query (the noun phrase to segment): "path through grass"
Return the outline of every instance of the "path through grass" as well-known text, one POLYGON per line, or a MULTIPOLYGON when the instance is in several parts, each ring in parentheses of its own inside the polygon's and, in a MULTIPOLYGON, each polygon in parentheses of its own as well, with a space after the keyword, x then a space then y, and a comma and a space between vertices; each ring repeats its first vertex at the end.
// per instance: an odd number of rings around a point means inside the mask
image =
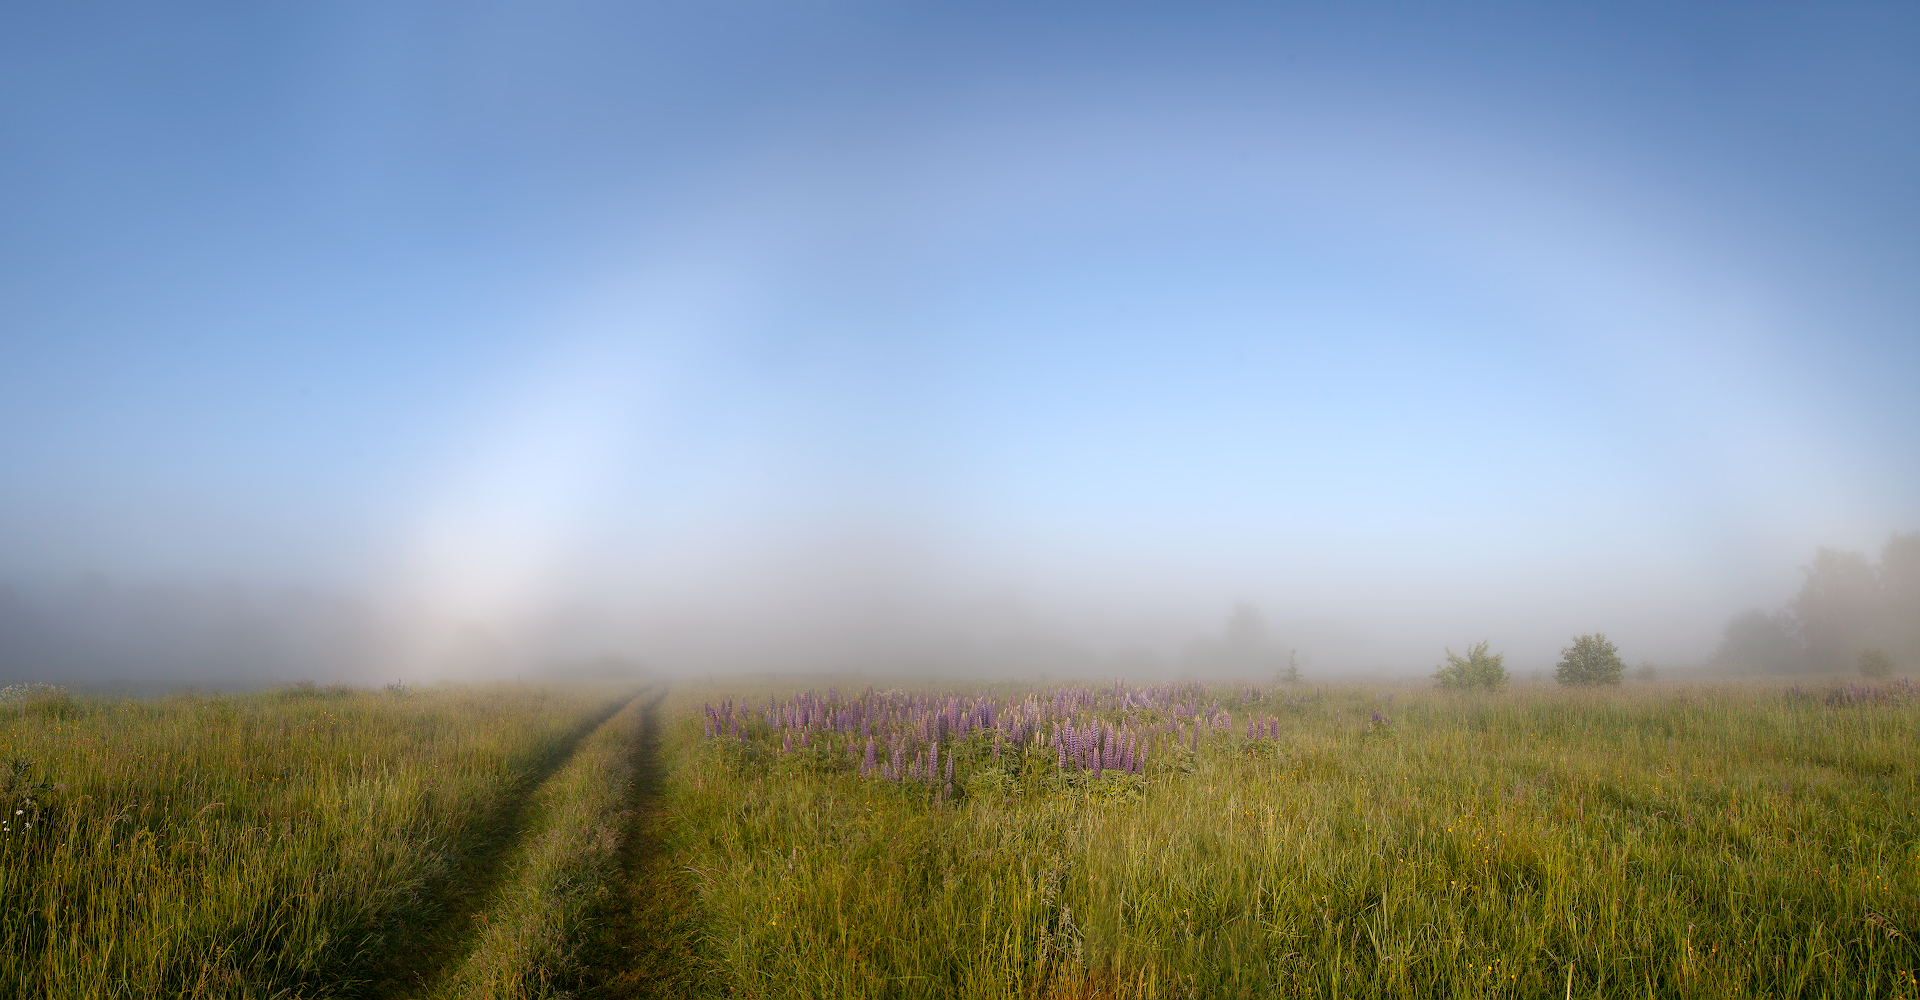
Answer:
POLYGON ((672 818, 664 794, 668 767, 662 756, 664 691, 648 702, 633 784, 631 833, 621 851, 618 881, 581 942, 578 971, 568 984, 584 1000, 662 1000, 713 995, 721 990, 725 982, 703 943, 704 924, 691 880, 677 868, 670 844, 672 818))
POLYGON ((389 995, 416 983, 444 945, 437 927, 452 925, 515 827, 528 784, 558 763, 584 732, 631 696, 606 687, 546 688, 515 684, 386 692, 305 687, 251 695, 186 694, 148 701, 87 699, 46 691, 0 709, 0 997, 228 997, 389 995))
MULTIPOLYGON (((549 753, 524 774, 471 836, 457 868, 434 904, 417 908, 389 926, 388 937, 403 946, 394 948, 367 995, 375 998, 453 995, 456 989, 448 985, 464 959, 481 946, 502 895, 511 891, 523 868, 527 842, 556 820, 550 815, 567 805, 569 790, 550 787, 580 763, 598 737, 618 728, 624 709, 637 708, 641 695, 615 702, 584 720, 566 740, 554 743, 549 753)), ((596 756, 588 766, 604 768, 609 762, 596 756)))

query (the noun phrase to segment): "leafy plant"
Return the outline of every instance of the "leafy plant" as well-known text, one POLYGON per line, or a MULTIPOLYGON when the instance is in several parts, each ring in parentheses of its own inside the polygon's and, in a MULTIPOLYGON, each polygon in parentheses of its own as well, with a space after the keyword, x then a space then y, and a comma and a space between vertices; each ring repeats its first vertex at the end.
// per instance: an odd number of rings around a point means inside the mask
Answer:
POLYGON ((1617 685, 1621 683, 1625 668, 1616 648, 1602 633, 1577 636, 1571 646, 1563 649, 1563 656, 1556 670, 1556 678, 1561 685, 1617 685))
POLYGON ((1870 648, 1862 651, 1858 658, 1858 670, 1863 677, 1879 679, 1887 677, 1892 673, 1893 663, 1892 656, 1882 649, 1870 648))
POLYGON ((1465 658, 1453 653, 1449 647, 1445 650, 1447 662, 1439 666, 1433 676, 1442 688, 1461 690, 1497 690, 1506 687, 1509 677, 1504 665, 1504 655, 1489 653, 1489 641, 1482 641, 1470 647, 1465 658))

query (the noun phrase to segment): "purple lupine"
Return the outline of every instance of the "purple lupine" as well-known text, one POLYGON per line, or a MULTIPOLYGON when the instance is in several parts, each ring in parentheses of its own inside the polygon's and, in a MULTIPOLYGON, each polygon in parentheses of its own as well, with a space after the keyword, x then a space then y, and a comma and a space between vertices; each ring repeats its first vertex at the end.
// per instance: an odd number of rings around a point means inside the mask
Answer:
POLYGON ((864 758, 861 767, 861 775, 864 777, 870 774, 875 768, 876 755, 875 742, 870 736, 867 740, 864 758))
POLYGON ((791 754, 793 749, 790 730, 783 738, 783 743, 782 754, 791 754))

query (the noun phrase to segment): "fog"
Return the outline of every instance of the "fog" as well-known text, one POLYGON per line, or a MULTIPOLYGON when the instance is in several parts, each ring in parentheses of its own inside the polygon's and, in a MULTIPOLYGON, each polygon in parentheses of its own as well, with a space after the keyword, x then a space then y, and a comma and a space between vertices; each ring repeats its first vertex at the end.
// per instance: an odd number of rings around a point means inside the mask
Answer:
MULTIPOLYGON (((0 16, 0 554, 0 679, 138 686, 823 671, 892 676, 1271 676, 1291 659, 1309 680, 1424 678, 1451 648, 1489 639, 1519 679, 1546 674, 1573 635, 1604 631, 1629 659, 1672 671, 1731 670, 1729 620, 1790 607, 1822 547, 1870 554, 1920 525, 1920 204, 1916 14, 1900 9, 1394 12, 820 11, 717 5, 683 11, 421 4, 305 13, 12 11, 0 16)), ((1834 669, 1842 653, 1768 660, 1834 669)))

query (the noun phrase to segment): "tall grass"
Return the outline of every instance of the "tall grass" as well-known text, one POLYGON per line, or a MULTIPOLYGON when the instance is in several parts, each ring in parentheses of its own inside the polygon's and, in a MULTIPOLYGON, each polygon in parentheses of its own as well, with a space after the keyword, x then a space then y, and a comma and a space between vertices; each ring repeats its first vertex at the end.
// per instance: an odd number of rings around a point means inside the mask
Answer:
POLYGON ((619 851, 631 818, 628 810, 637 755, 651 699, 638 696, 591 735, 567 765, 539 787, 534 796, 535 822, 515 852, 509 877, 484 917, 484 928, 474 949, 438 992, 444 997, 483 1000, 519 1000, 562 995, 559 985, 578 975, 574 956, 579 930, 597 904, 606 899, 619 862, 619 851))
POLYGON ((245 696, 184 695, 153 701, 104 701, 42 691, 0 704, 0 799, 9 815, 0 834, 0 995, 54 997, 352 995, 404 955, 403 930, 433 916, 436 900, 471 845, 531 774, 551 764, 589 726, 619 703, 611 691, 514 686, 382 692, 308 688, 245 696))
MULTIPOLYGON (((1156 735, 1141 775, 1063 769, 1049 729, 993 758, 994 729, 953 732, 940 753, 956 762, 953 795, 940 783, 864 775, 862 735, 833 727, 864 712, 873 695, 839 698, 801 751, 784 707, 769 719, 764 691, 682 691, 670 742, 675 849, 706 915, 709 957, 739 995, 769 997, 1544 997, 1920 996, 1920 782, 1920 705, 1908 698, 1834 699, 1759 687, 1643 686, 1597 692, 1525 688, 1491 696, 1367 688, 1191 690, 1142 696, 1101 691, 1038 698, 1084 726, 1098 719, 1156 735), (722 727, 701 707, 735 702, 722 727)), ((1007 719, 1028 691, 963 694, 994 701, 1007 719)))

